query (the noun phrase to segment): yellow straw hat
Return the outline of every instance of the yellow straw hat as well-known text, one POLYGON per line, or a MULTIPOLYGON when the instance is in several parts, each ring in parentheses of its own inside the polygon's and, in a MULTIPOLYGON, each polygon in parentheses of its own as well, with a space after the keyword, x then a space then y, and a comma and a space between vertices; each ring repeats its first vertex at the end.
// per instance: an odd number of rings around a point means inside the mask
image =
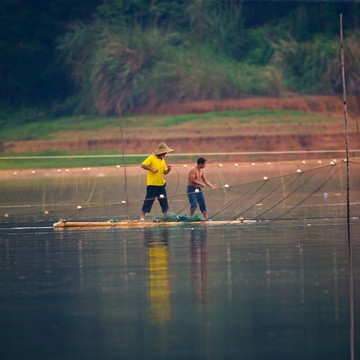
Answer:
POLYGON ((171 152, 174 151, 174 150, 170 148, 163 142, 161 142, 158 146, 158 147, 153 153, 154 155, 158 155, 171 152))

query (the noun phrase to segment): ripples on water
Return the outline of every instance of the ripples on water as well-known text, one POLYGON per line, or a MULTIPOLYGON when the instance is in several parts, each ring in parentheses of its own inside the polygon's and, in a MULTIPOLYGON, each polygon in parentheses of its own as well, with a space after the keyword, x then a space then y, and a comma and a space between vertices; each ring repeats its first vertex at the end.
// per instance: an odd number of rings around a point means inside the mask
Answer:
MULTIPOLYGON (((50 228, 0 228, 1 359, 345 359, 350 357, 349 272, 346 226, 342 221, 254 223, 222 227, 208 226, 136 229, 57 231, 50 228)), ((359 242, 357 234, 354 239, 354 273, 357 280, 359 272, 359 242)), ((355 330, 359 324, 359 290, 355 279, 355 330)), ((355 235, 360 231, 359 225, 354 223, 352 230, 355 235)))

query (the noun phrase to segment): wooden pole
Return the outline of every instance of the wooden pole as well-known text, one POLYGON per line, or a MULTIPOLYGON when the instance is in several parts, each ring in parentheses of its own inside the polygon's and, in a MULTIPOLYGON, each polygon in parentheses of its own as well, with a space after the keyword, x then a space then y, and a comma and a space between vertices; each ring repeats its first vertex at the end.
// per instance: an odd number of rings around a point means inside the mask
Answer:
POLYGON ((125 194, 125 201, 126 201, 125 205, 125 209, 127 217, 129 218, 128 209, 128 200, 129 202, 128 195, 127 181, 126 162, 124 146, 123 130, 121 116, 120 105, 118 108, 119 119, 120 121, 120 132, 121 140, 122 152, 122 156, 124 168, 124 174, 125 194))
POLYGON ((351 360, 354 360, 354 307, 353 284, 353 274, 352 251, 352 246, 350 232, 350 188, 349 184, 350 174, 349 161, 348 138, 348 129, 347 114, 346 91, 345 75, 344 58, 343 33, 343 27, 342 14, 340 14, 340 32, 341 54, 341 71, 342 75, 343 95, 344 108, 345 128, 346 155, 347 177, 347 223, 348 243, 348 247, 350 274, 349 294, 350 302, 350 348, 351 360))
MULTIPOLYGON (((345 129, 346 155, 347 177, 347 217, 348 233, 350 233, 350 195, 349 197, 350 191, 349 180, 350 176, 349 161, 348 136, 348 130, 347 111, 346 88, 345 77, 344 56, 343 35, 342 18, 342 14, 340 14, 340 30, 341 52, 341 69, 342 75, 343 95, 344 109, 345 125, 345 129)), ((349 241, 350 243, 350 236, 349 241)))

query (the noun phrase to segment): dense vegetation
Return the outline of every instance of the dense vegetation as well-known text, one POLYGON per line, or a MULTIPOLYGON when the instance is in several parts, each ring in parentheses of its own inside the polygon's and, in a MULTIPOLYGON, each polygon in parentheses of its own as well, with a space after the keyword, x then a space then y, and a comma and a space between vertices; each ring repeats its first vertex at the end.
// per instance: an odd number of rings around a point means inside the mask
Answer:
POLYGON ((4 124, 14 108, 17 112, 17 119, 29 121, 40 118, 69 114, 87 114, 110 115, 128 113, 139 107, 194 100, 236 98, 252 95, 281 96, 291 92, 302 94, 332 94, 341 92, 339 32, 339 14, 343 13, 344 18, 346 66, 349 93, 356 94, 360 91, 360 32, 357 27, 360 16, 360 3, 337 1, 324 2, 212 0, 29 0, 3 0, 0 4, 0 100, 2 106, 0 121, 4 124))

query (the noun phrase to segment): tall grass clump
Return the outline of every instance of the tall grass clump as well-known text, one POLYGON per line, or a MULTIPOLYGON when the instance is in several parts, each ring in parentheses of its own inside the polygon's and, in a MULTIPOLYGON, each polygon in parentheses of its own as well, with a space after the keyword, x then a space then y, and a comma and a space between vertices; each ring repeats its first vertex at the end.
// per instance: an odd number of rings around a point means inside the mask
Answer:
POLYGON ((63 51, 65 62, 69 67, 78 87, 78 112, 83 113, 96 113, 100 115, 110 115, 129 112, 137 107, 158 105, 162 103, 212 99, 234 98, 250 94, 265 94, 267 87, 263 75, 264 69, 260 66, 237 62, 234 58, 215 50, 212 43, 187 42, 186 37, 164 29, 154 27, 145 29, 139 26, 130 27, 117 23, 106 24, 99 20, 92 25, 78 24, 62 39, 59 48, 63 51))
MULTIPOLYGON (((344 58, 346 78, 346 84, 347 92, 352 95, 359 95, 360 93, 360 31, 355 31, 348 36, 344 41, 344 58)), ((340 92, 342 91, 342 80, 340 75, 341 69, 341 60, 339 56, 333 63, 331 70, 331 80, 334 86, 335 91, 340 92)))
POLYGON ((321 36, 317 36, 312 41, 304 42, 298 42, 291 38, 285 40, 281 40, 275 45, 275 52, 273 56, 273 63, 282 68, 285 82, 287 87, 291 90, 302 93, 313 94, 321 93, 322 94, 330 94, 334 93, 334 86, 331 79, 331 75, 334 63, 339 56, 339 45, 336 39, 331 39, 321 36))
POLYGON ((192 38, 199 42, 208 44, 214 51, 220 52, 239 60, 244 59, 244 46, 246 37, 244 12, 242 1, 229 1, 207 0, 194 0, 187 3, 185 12, 187 16, 189 24, 189 31, 192 38))
POLYGON ((158 105, 161 103, 190 101, 195 100, 235 98, 250 94, 264 94, 266 91, 266 85, 258 79, 263 69, 256 66, 237 62, 221 53, 214 52, 208 45, 198 44, 188 48, 184 47, 179 47, 173 52, 169 54, 169 57, 157 62, 150 73, 148 78, 144 82, 144 87, 149 89, 149 97, 153 103, 150 105, 158 105))
POLYGON ((79 90, 79 102, 78 111, 86 113, 94 112, 100 115, 109 115, 129 111, 134 107, 142 105, 143 98, 142 91, 139 85, 157 60, 161 58, 167 46, 170 46, 175 35, 167 31, 158 28, 144 29, 139 26, 129 27, 119 24, 107 24, 99 20, 93 25, 78 24, 74 26, 71 32, 61 39, 59 48, 63 51, 65 62, 69 67, 79 90))
MULTIPOLYGON (((333 94, 341 91, 339 67, 340 50, 338 40, 331 30, 333 25, 325 16, 320 17, 327 30, 320 34, 321 26, 312 22, 318 13, 303 5, 295 8, 283 17, 262 24, 254 14, 250 17, 252 25, 247 24, 249 5, 241 1, 199 0, 176 2, 183 11, 180 16, 174 9, 172 1, 145 2, 139 1, 120 2, 114 0, 104 3, 91 23, 78 22, 59 41, 59 50, 76 86, 76 95, 67 103, 76 105, 77 114, 115 115, 129 113, 140 107, 151 107, 169 103, 203 100, 217 100, 259 95, 280 96, 289 90, 301 94, 333 94)), ((354 94, 359 91, 360 69, 359 32, 354 32, 345 40, 345 57, 349 87, 354 94)), ((319 5, 319 9, 331 12, 332 6, 319 5)))

